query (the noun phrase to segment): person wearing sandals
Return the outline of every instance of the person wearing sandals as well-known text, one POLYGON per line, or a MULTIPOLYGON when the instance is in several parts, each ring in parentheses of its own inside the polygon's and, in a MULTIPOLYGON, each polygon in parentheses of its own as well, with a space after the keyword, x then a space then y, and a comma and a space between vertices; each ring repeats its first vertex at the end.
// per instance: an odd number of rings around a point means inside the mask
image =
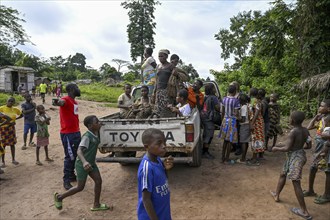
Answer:
POLYGON ((326 99, 321 102, 318 110, 318 114, 312 119, 307 127, 310 130, 316 128, 316 134, 314 140, 315 148, 314 153, 312 158, 312 162, 310 167, 309 178, 309 185, 308 190, 304 190, 304 193, 303 191, 305 197, 310 196, 317 196, 317 195, 314 190, 314 183, 319 163, 322 158, 319 156, 320 150, 321 152, 325 142, 325 141, 321 136, 323 131, 325 127, 325 119, 326 117, 330 117, 330 99, 326 99))
POLYGON ((298 111, 294 111, 290 116, 290 123, 293 127, 289 134, 287 144, 278 144, 272 148, 272 152, 286 152, 287 158, 284 164, 282 172, 280 175, 277 186, 275 191, 269 191, 275 202, 280 202, 280 194, 284 187, 286 182, 287 177, 291 180, 293 185, 296 197, 301 208, 290 208, 291 212, 305 219, 311 220, 312 218, 307 209, 304 198, 303 193, 301 186, 301 181, 303 167, 307 161, 306 154, 304 149, 310 149, 312 145, 311 144, 311 140, 309 132, 302 124, 305 118, 305 113, 298 111))
POLYGON ((35 148, 35 145, 33 141, 34 134, 37 130, 37 126, 35 121, 36 111, 36 105, 32 100, 32 98, 30 94, 27 93, 24 95, 25 101, 21 106, 22 112, 24 116, 24 127, 23 138, 24 144, 21 149, 24 150, 28 149, 27 148, 26 145, 28 133, 30 132, 29 146, 34 146, 35 148))
MULTIPOLYGON (((12 164, 17 165, 20 163, 15 160, 15 146, 17 142, 16 135, 16 127, 15 129, 16 120, 22 118, 23 116, 21 110, 13 106, 15 103, 15 98, 13 97, 9 97, 7 101, 6 105, 0 107, 0 112, 10 117, 11 119, 10 123, 4 124, 6 125, 1 126, 0 133, 2 140, 3 147, 10 146, 11 150, 12 160, 12 164)), ((5 154, 3 154, 2 157, 2 167, 5 167, 5 154)))
POLYGON ((49 138, 48 126, 50 123, 51 118, 45 113, 45 109, 43 105, 38 105, 37 107, 38 115, 36 115, 35 119, 37 126, 37 139, 36 158, 36 165, 42 165, 42 164, 39 159, 39 157, 40 147, 44 147, 46 159, 44 160, 48 162, 53 162, 53 160, 49 158, 48 152, 49 138))
POLYGON ((61 210, 63 206, 63 200, 67 197, 71 196, 83 190, 85 186, 88 175, 93 179, 94 183, 94 204, 90 211, 100 211, 107 210, 112 208, 105 204, 100 204, 100 198, 102 186, 102 179, 97 165, 95 161, 99 143, 100 143, 99 135, 99 131, 102 125, 98 119, 95 115, 90 115, 84 118, 84 125, 89 129, 83 136, 78 148, 77 155, 78 155, 77 159, 75 163, 75 167, 77 175, 77 186, 70 188, 69 190, 62 194, 55 192, 54 195, 54 201, 55 207, 59 210, 61 210))

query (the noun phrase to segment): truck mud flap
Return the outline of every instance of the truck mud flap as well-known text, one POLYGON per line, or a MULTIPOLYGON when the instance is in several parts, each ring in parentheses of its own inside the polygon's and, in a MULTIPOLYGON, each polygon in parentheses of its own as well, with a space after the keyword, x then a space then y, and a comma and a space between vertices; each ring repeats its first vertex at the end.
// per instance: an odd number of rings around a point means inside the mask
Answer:
MULTIPOLYGON (((103 157, 101 158, 96 158, 96 162, 100 162, 115 163, 138 163, 143 159, 140 157, 131 157, 127 158, 121 157, 123 158, 115 157, 103 157)), ((193 160, 192 157, 174 157, 174 163, 177 164, 183 164, 187 163, 188 164, 192 163, 193 160)), ((166 158, 162 158, 162 162, 164 159, 166 158)))

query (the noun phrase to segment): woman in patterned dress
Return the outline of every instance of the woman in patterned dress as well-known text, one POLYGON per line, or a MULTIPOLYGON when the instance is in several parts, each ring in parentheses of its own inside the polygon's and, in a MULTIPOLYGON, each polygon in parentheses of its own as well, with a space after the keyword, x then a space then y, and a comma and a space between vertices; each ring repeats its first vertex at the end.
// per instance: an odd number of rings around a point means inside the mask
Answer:
POLYGON ((253 153, 253 157, 249 162, 248 160, 248 165, 259 165, 259 163, 257 160, 257 154, 259 153, 263 153, 265 149, 264 148, 265 144, 264 123, 263 117, 262 114, 262 105, 261 101, 262 101, 258 95, 258 90, 255 88, 251 88, 250 93, 251 100, 250 115, 251 139, 252 139, 251 148, 253 153))

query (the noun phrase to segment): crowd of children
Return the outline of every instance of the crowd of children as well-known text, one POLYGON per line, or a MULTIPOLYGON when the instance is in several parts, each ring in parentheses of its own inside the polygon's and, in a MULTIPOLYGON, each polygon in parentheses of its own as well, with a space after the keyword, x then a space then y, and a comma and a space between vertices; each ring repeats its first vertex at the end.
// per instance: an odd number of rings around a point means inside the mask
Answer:
MULTIPOLYGON (((168 109, 179 117, 189 116, 193 108, 197 108, 200 112, 203 129, 203 157, 209 159, 215 158, 208 150, 213 138, 216 124, 220 124, 219 138, 223 139, 221 162, 225 164, 243 163, 249 166, 259 166, 266 150, 270 152, 287 152, 287 157, 275 191, 269 191, 276 202, 280 202, 280 194, 288 177, 292 181, 294 189, 300 208, 292 208, 291 212, 305 219, 312 219, 304 200, 304 196, 316 196, 314 189, 314 183, 317 171, 322 167, 326 174, 325 193, 315 198, 314 203, 321 204, 330 202, 330 159, 329 155, 330 137, 330 99, 322 101, 317 114, 306 128, 302 126, 305 116, 303 112, 295 111, 290 114, 290 125, 293 127, 288 136, 286 144, 276 144, 277 136, 283 133, 280 123, 280 108, 277 102, 279 98, 278 94, 272 93, 267 101, 265 90, 261 89, 251 88, 248 95, 240 92, 238 83, 232 83, 228 88, 228 93, 221 101, 215 94, 214 84, 205 84, 205 94, 201 94, 200 90, 204 83, 197 80, 191 87, 178 89, 176 100, 177 105, 169 105, 168 109), (302 170, 307 161, 305 149, 310 149, 312 141, 308 130, 317 129, 314 141, 315 147, 309 174, 309 185, 307 190, 302 190, 300 181, 302 177, 302 170), (246 158, 249 146, 251 146, 252 155, 251 159, 246 158), (233 151, 237 155, 242 154, 240 159, 230 158, 233 151), (222 117, 218 119, 214 114, 220 111, 222 117), (267 143, 272 140, 271 144, 267 143)), ((173 157, 168 157, 163 161, 159 158, 165 155, 166 140, 163 133, 154 127, 143 132, 142 141, 146 151, 138 170, 138 204, 137 211, 138 219, 171 219, 170 202, 170 192, 167 179, 167 171, 173 167, 173 157)), ((29 93, 24 94, 25 102, 21 104, 21 109, 14 107, 15 99, 11 96, 5 105, 0 107, 1 128, 0 133, 1 142, 0 151, 2 155, 2 168, 6 166, 4 148, 10 146, 13 164, 19 164, 15 159, 16 132, 15 125, 16 120, 24 117, 23 150, 30 146, 36 146, 36 165, 42 165, 39 157, 40 147, 44 147, 45 153, 45 160, 49 162, 54 161, 48 156, 49 134, 48 129, 51 119, 46 113, 43 105, 36 105, 29 93), (36 145, 32 142, 36 132, 36 145), (30 132, 29 142, 26 141, 30 132)), ((100 141, 98 134, 101 124, 96 116, 92 115, 84 118, 84 125, 89 129, 82 137, 77 152, 77 159, 75 163, 75 169, 77 177, 77 186, 68 188, 67 192, 54 194, 54 201, 56 209, 62 209, 64 199, 83 190, 88 176, 92 178, 95 183, 93 211, 107 210, 113 207, 100 203, 102 179, 95 160, 98 145, 100 141)), ((149 95, 149 85, 141 86, 141 98, 133 102, 131 95, 131 85, 125 84, 125 92, 118 99, 118 106, 120 110, 120 118, 146 118, 152 116, 154 112, 154 105, 149 95)), ((43 103, 45 97, 41 96, 43 103)))

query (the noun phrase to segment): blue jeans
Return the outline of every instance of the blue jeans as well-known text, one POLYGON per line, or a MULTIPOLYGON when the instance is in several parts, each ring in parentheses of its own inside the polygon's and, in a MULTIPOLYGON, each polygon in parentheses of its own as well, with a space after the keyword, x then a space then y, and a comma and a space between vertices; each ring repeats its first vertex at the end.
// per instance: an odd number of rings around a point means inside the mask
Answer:
POLYGON ((60 134, 64 151, 65 156, 64 161, 64 168, 63 173, 64 171, 63 182, 65 183, 70 182, 70 178, 72 178, 75 176, 74 172, 75 166, 75 162, 77 155, 77 150, 81 140, 81 134, 80 132, 76 132, 74 133, 60 134))

